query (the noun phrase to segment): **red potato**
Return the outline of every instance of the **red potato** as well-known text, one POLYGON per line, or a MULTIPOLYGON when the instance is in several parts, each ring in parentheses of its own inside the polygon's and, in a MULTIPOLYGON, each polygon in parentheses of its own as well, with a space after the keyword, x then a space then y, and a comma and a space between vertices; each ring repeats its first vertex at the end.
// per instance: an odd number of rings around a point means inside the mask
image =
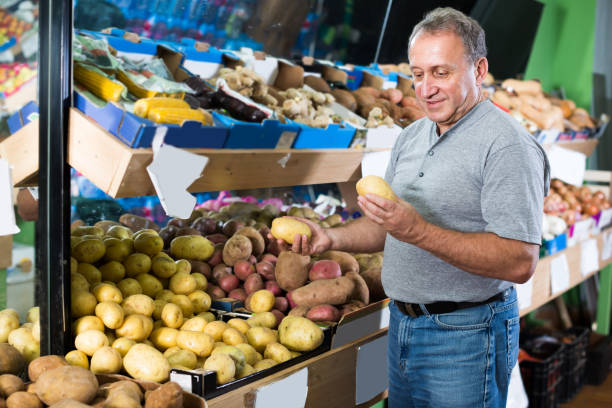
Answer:
POLYGON ((245 302, 245 301, 247 297, 246 291, 242 288, 238 288, 233 290, 227 295, 230 298, 245 302))
POLYGON ((219 244, 219 248, 216 244, 213 254, 209 260, 207 262, 209 265, 213 267, 221 263, 222 261, 223 244, 219 244))
POLYGON ((210 265, 206 262, 199 261, 195 260, 190 260, 191 268, 191 273, 200 273, 206 277, 209 280, 212 276, 212 271, 210 265))
POLYGON ((275 256, 279 256, 280 252, 281 254, 281 249, 277 241, 278 240, 272 239, 267 246, 266 251, 267 252, 275 256))
POLYGON ((337 277, 342 276, 342 272, 339 263, 335 261, 331 260, 321 260, 314 263, 310 269, 309 274, 309 279, 312 281, 323 279, 332 279, 337 277))
POLYGON ((270 229, 268 226, 264 225, 265 226, 261 226, 257 231, 260 233, 264 240, 265 247, 267 247, 270 241, 268 237, 268 234, 270 234, 270 229))
POLYGON ((264 289, 264 283, 262 277, 258 274, 251 274, 247 279, 244 284, 244 288, 247 294, 249 295, 259 290, 264 289))
POLYGON ((282 291, 280 287, 277 282, 273 281, 266 281, 265 284, 265 289, 271 292, 276 296, 280 296, 282 293, 282 291))
POLYGON ((255 273, 255 268, 250 262, 246 261, 237 261, 234 265, 234 272, 235 274, 240 280, 245 281, 251 274, 255 273))
POLYGON ((276 328, 279 325, 285 316, 285 314, 280 311, 276 309, 272 309, 270 312, 276 317, 276 328))
POLYGON ((309 311, 309 307, 305 306, 298 306, 296 307, 291 309, 291 311, 287 314, 290 316, 292 316, 305 317, 308 311, 309 311))
POLYGON ((216 234, 207 235, 206 238, 214 244, 221 244, 225 243, 228 239, 227 236, 223 234, 218 233, 216 234))
POLYGON ((311 320, 315 322, 329 321, 336 322, 340 319, 341 315, 339 310, 334 306, 327 304, 323 304, 312 307, 306 314, 306 317, 311 320))
POLYGON ((257 263, 257 258, 253 255, 251 255, 248 260, 249 263, 253 264, 253 265, 257 263))
POLYGON ((199 217, 191 223, 191 228, 198 230, 203 235, 209 235, 214 234, 218 232, 218 227, 216 221, 210 218, 206 217, 199 217))
POLYGON ((262 262, 268 262, 272 264, 273 265, 275 265, 277 261, 277 256, 273 255, 274 254, 266 253, 268 254, 264 254, 261 259, 262 262))
POLYGON ((222 298, 226 297, 226 293, 219 287, 215 285, 211 284, 210 283, 207 287, 206 291, 211 297, 214 300, 222 298))
POLYGON ((232 269, 228 266, 222 263, 220 263, 213 268, 212 273, 212 277, 214 281, 218 283, 222 277, 226 275, 231 273, 232 269))
POLYGON ((297 307, 298 305, 293 301, 292 296, 292 292, 288 292, 286 295, 286 297, 288 301, 290 308, 293 309, 297 307))
POLYGON ((258 263, 257 262, 256 267, 257 273, 261 275, 264 279, 269 280, 276 280, 275 275, 275 268, 273 264, 269 262, 265 261, 262 261, 258 263))
POLYGON ((224 234, 229 237, 233 236, 235 232, 244 227, 245 227, 245 223, 241 221, 237 220, 229 220, 223 225, 222 230, 223 234, 224 234))
POLYGON ((284 313, 285 312, 289 309, 289 303, 286 297, 277 296, 275 299, 275 304, 274 308, 284 313))
POLYGON ((234 275, 232 274, 226 274, 220 278, 218 282, 220 287, 226 292, 230 292, 239 287, 240 283, 239 279, 234 275))

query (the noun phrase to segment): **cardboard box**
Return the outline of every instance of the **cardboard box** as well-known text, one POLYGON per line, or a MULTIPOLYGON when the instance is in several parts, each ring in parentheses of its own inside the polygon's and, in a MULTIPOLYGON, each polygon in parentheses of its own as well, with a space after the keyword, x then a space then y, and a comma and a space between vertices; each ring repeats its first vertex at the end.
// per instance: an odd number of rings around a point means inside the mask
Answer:
POLYGON ((0 236, 0 270, 8 268, 12 265, 12 254, 13 240, 11 235, 4 236, 0 236))

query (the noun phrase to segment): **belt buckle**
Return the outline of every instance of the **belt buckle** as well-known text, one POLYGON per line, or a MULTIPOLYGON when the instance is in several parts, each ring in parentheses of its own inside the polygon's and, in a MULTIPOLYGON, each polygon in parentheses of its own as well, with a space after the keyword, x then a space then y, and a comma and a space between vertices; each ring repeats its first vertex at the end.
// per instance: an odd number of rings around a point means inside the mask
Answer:
POLYGON ((418 317, 413 308, 411 303, 404 303, 405 307, 404 308, 407 313, 410 317, 414 318, 418 317))

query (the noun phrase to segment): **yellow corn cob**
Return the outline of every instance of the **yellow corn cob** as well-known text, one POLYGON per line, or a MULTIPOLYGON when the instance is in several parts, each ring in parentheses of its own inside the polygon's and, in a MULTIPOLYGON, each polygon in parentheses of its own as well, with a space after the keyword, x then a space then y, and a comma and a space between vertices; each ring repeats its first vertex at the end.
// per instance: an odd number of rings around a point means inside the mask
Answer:
POLYGON ((148 90, 130 79, 130 77, 120 70, 117 70, 117 79, 122 82, 126 86, 130 93, 139 98, 149 98, 157 96, 163 96, 163 94, 159 92, 155 91, 148 90))
POLYGON ((150 110, 156 108, 175 108, 190 109, 189 105, 184 101, 180 99, 175 98, 163 97, 155 97, 149 98, 140 99, 135 103, 134 108, 134 114, 146 118, 150 110))
POLYGON ((108 102, 113 101, 115 102, 119 100, 122 94, 125 89, 124 85, 106 77, 99 73, 88 69, 79 64, 74 64, 74 79, 95 95, 108 102))
POLYGON ((203 123, 201 124, 206 124, 206 117, 203 111, 194 109, 174 108, 154 108, 149 110, 148 115, 148 119, 154 122, 159 123, 177 124, 180 125, 185 121, 195 121, 203 123))

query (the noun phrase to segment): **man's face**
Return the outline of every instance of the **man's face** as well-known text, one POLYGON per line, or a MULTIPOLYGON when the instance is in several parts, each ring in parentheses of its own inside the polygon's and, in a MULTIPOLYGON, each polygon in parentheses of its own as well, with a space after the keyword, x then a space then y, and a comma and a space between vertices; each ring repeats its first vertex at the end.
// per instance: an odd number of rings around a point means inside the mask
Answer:
POLYGON ((428 118, 438 124, 441 133, 447 130, 473 107, 477 100, 479 93, 478 91, 480 84, 477 80, 476 66, 468 60, 465 54, 465 49, 461 38, 452 32, 443 31, 436 33, 422 32, 415 37, 410 45, 409 52, 410 65, 412 70, 417 100, 423 109, 428 118))

